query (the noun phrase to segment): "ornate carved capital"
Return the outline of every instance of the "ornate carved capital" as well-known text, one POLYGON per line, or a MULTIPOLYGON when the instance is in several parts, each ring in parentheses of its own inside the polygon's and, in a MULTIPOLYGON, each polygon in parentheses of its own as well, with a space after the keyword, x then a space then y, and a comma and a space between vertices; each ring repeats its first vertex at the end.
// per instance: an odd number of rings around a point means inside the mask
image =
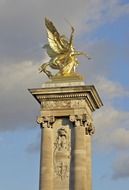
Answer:
POLYGON ((94 134, 95 128, 93 127, 93 123, 91 119, 90 119, 88 115, 84 114, 80 115, 73 115, 69 117, 70 121, 73 122, 75 127, 79 127, 80 126, 85 127, 85 131, 86 135, 90 135, 94 134))
POLYGON ((39 116, 37 119, 37 123, 40 124, 41 127, 46 128, 44 127, 52 128, 52 125, 55 121, 55 117, 53 116, 43 117, 45 116, 39 116))
POLYGON ((85 131, 86 135, 91 135, 95 133, 95 127, 93 126, 93 122, 91 120, 87 120, 85 123, 85 131))

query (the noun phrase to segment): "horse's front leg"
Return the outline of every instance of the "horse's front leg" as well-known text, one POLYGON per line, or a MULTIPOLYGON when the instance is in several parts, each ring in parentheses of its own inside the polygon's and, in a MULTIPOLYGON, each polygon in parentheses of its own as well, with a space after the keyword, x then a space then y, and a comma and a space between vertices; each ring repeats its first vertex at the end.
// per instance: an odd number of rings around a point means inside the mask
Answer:
POLYGON ((43 64, 42 64, 39 69, 40 74, 42 72, 43 72, 50 78, 53 76, 51 72, 48 70, 47 71, 47 67, 51 64, 48 62, 43 64))

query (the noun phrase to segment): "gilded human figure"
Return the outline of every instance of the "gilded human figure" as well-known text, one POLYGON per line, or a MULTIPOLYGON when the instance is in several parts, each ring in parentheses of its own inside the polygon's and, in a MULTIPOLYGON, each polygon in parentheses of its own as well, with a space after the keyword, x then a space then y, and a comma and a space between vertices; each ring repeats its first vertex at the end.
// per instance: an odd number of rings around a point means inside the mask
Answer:
POLYGON ((44 72, 50 79, 51 77, 52 79, 53 75, 48 69, 47 70, 48 66, 53 69, 59 70, 59 72, 55 75, 60 76, 70 76, 75 74, 75 69, 78 65, 79 63, 77 59, 77 56, 82 55, 84 55, 88 57, 89 60, 90 58, 87 53, 76 51, 73 45, 73 39, 74 29, 71 25, 71 34, 69 39, 67 39, 65 35, 60 35, 53 23, 49 20, 50 19, 45 18, 45 24, 47 31, 48 41, 49 42, 42 47, 45 48, 50 59, 48 62, 42 64, 39 69, 40 72, 44 72))

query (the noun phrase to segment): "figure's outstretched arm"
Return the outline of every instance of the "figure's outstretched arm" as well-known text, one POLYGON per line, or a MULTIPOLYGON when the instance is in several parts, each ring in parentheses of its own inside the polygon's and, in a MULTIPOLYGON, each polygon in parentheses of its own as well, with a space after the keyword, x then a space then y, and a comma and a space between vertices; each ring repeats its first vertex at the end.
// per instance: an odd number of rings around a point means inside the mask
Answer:
POLYGON ((75 51, 74 55, 78 55, 77 56, 81 55, 86 56, 90 61, 91 57, 89 57, 89 55, 85 52, 75 51))
POLYGON ((70 47, 71 46, 73 42, 73 35, 75 30, 73 26, 71 26, 71 33, 69 43, 70 47))

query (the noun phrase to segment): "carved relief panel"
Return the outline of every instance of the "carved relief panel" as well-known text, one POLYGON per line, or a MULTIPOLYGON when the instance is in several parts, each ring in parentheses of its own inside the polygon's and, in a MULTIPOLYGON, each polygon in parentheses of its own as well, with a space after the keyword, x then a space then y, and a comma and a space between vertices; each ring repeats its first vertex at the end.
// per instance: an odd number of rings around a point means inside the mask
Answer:
POLYGON ((62 127, 57 130, 56 142, 54 144, 54 150, 59 152, 62 151, 68 151, 70 147, 69 146, 69 142, 70 138, 69 140, 69 135, 67 131, 64 127, 62 127))
MULTIPOLYGON (((54 149, 53 156, 54 174, 55 187, 56 187, 58 183, 58 185, 61 189, 61 185, 65 183, 65 186, 69 186, 69 180, 70 162, 71 144, 71 129, 69 119, 62 118, 64 119, 57 119, 53 126, 54 140, 54 145, 53 143, 54 149)), ((58 186, 57 189, 59 188, 58 186)))
POLYGON ((53 109, 61 109, 65 108, 63 109, 70 108, 84 108, 86 107, 86 103, 85 99, 81 99, 80 101, 80 99, 76 100, 64 100, 66 101, 62 100, 58 100, 59 99, 55 100, 49 100, 43 101, 41 107, 42 105, 42 108, 47 110, 48 108, 48 110, 53 109))

